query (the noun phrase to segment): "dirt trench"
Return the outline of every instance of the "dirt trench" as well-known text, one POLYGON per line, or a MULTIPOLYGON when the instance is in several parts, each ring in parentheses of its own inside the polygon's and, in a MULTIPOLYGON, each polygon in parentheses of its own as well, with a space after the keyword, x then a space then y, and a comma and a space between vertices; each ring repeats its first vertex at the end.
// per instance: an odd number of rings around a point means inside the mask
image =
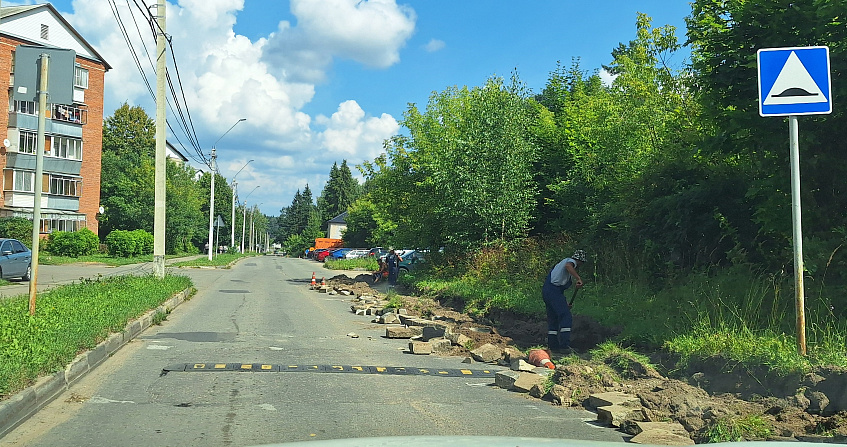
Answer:
MULTIPOLYGON (((847 370, 823 368, 801 375, 780 376, 763 368, 750 370, 721 359, 707 359, 691 363, 684 369, 677 368, 675 359, 666 353, 656 353, 651 356, 656 366, 645 364, 634 357, 622 356, 608 358, 603 361, 593 360, 589 351, 605 341, 614 340, 621 332, 619 328, 608 328, 585 316, 574 315, 572 346, 581 354, 560 359, 551 381, 542 389, 533 390, 533 396, 557 405, 582 407, 592 411, 588 398, 590 394, 617 391, 637 396, 641 403, 643 419, 647 421, 678 421, 698 444, 720 440, 800 440, 818 442, 847 443, 847 370)), ((494 311, 484 316, 474 316, 461 312, 462 302, 446 298, 435 300, 417 296, 398 288, 399 298, 411 313, 448 322, 472 340, 469 347, 490 343, 501 348, 514 347, 524 350, 546 344, 546 322, 511 312, 494 311)), ((383 295, 372 287, 372 276, 363 274, 354 277, 339 275, 328 280, 330 286, 349 290, 356 295, 383 295)), ((453 347, 452 355, 468 356, 468 347, 453 347)))

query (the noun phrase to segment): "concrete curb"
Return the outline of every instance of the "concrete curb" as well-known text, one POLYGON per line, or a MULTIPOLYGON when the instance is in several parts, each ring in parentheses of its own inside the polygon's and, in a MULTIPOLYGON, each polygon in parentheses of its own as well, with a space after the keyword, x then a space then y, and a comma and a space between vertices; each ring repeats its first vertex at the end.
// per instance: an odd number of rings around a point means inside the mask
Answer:
POLYGON ((93 349, 77 356, 64 370, 45 377, 39 378, 35 384, 17 393, 6 400, 0 403, 0 439, 53 400, 73 384, 111 356, 128 342, 136 337, 152 325, 154 316, 159 312, 168 313, 188 299, 194 287, 179 292, 156 308, 146 313, 137 319, 128 323, 124 330, 120 333, 115 333, 99 344, 93 349))

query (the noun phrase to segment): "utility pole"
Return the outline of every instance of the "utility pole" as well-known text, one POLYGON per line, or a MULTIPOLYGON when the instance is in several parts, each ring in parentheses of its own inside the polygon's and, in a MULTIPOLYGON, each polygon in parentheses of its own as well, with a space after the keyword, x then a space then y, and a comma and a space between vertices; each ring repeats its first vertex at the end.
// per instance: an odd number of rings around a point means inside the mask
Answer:
POLYGON ((166 186, 166 56, 166 35, 165 0, 158 0, 156 8, 157 32, 157 64, 156 73, 157 79, 156 102, 156 134, 154 194, 154 246, 153 261, 154 275, 161 280, 165 275, 166 186))
POLYGON ((210 200, 209 221, 208 244, 209 247, 208 252, 208 260, 211 261, 213 256, 213 227, 214 211, 215 189, 216 165, 215 167, 216 153, 216 148, 213 146, 211 154, 211 161, 209 166, 211 171, 211 181, 210 200))
POLYGON ((31 316, 35 314, 37 291, 38 262, 41 222, 41 205, 43 182, 43 161, 45 145, 46 112, 47 108, 49 63, 49 54, 40 54, 40 71, 38 101, 39 112, 37 130, 35 182, 34 183, 33 228, 32 235, 33 235, 31 255, 32 270, 29 285, 29 310, 31 316))

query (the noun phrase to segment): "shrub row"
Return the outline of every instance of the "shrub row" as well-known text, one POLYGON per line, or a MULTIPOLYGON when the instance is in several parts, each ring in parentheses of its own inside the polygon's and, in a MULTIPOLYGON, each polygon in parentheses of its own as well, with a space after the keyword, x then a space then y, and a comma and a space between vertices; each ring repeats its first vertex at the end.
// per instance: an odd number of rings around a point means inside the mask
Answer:
POLYGON ((134 231, 118 230, 112 231, 106 238, 106 244, 111 255, 121 257, 130 257, 149 254, 153 253, 154 240, 154 236, 144 230, 139 229, 134 231))
POLYGON ((87 256, 97 253, 99 248, 99 237, 86 227, 78 231, 72 232, 56 231, 50 234, 47 243, 46 249, 51 253, 55 255, 72 257, 87 256))

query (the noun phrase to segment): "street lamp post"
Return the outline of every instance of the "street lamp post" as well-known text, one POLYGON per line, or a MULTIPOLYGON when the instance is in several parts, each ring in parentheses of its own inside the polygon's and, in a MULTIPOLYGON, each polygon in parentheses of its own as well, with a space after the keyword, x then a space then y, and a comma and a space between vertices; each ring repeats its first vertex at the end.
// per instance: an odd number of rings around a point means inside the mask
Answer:
POLYGON ((257 236, 255 230, 254 224, 255 212, 262 203, 260 203, 255 206, 255 210, 251 210, 251 236, 250 234, 251 251, 256 252, 257 250, 257 236))
POLYGON ((233 183, 232 203, 231 226, 231 242, 230 247, 235 247, 235 223, 234 225, 235 213, 236 197, 237 185, 236 178, 239 173, 250 163, 254 161, 253 159, 249 159, 242 167, 233 177, 232 183, 233 183))
POLYGON ((214 211, 215 182, 216 172, 216 144, 238 124, 241 122, 246 120, 246 118, 241 118, 226 131, 213 145, 211 155, 211 161, 209 166, 211 171, 211 182, 210 203, 209 220, 208 243, 209 247, 208 252, 208 260, 211 261, 213 254, 213 233, 214 211))
POLYGON ((240 252, 244 254, 244 241, 245 237, 246 219, 246 200, 254 191, 260 187, 258 184, 252 191, 245 196, 243 204, 244 207, 243 212, 242 233, 241 237, 240 252))

